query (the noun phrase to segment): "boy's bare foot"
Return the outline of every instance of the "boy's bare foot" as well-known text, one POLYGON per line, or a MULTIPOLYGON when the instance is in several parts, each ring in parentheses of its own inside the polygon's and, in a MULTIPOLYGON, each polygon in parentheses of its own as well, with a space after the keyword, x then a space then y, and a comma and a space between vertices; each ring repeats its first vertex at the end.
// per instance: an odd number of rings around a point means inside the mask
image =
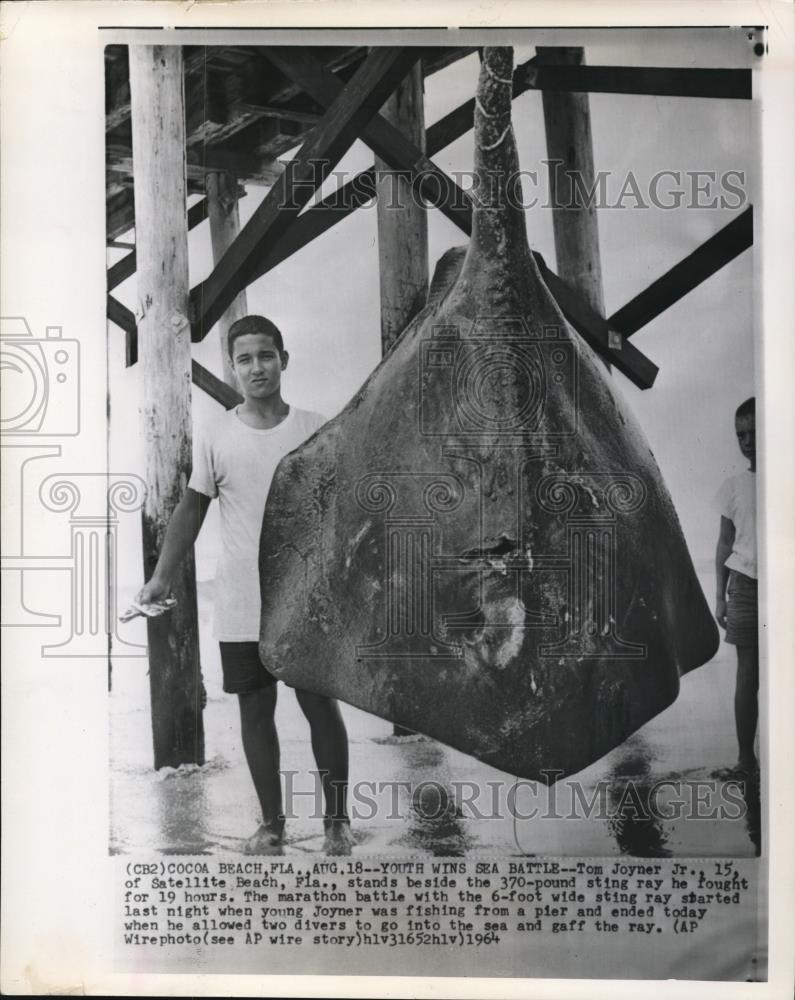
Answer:
POLYGON ((722 781, 744 782, 751 782, 758 781, 759 777, 759 764, 755 757, 750 760, 746 760, 741 758, 734 766, 719 768, 712 772, 712 777, 722 781))
POLYGON ((248 855, 266 855, 277 856, 283 854, 283 823, 270 822, 261 824, 255 833, 244 842, 243 852, 248 855))
POLYGON ((350 856, 355 842, 348 819, 324 819, 325 838, 323 852, 328 856, 350 856))

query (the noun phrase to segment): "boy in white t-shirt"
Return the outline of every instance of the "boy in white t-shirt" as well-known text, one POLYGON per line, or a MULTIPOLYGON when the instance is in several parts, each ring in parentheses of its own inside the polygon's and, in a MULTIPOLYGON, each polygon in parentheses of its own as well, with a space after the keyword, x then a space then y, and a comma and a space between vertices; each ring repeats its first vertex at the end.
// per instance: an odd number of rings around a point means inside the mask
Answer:
POLYGON ((737 671, 735 695, 735 716, 739 753, 737 768, 744 773, 753 774, 758 766, 754 750, 758 713, 758 684, 759 662, 757 604, 756 481, 755 399, 751 397, 738 407, 735 417, 735 429, 740 450, 750 463, 748 470, 727 479, 722 486, 719 495, 721 519, 716 554, 717 593, 716 598, 716 618, 719 625, 726 630, 726 641, 737 646, 737 671))
MULTIPOLYGON (((245 845, 246 854, 272 854, 281 852, 284 824, 279 766, 279 743, 274 720, 277 680, 259 661, 258 646, 260 622, 259 539, 267 496, 278 462, 318 430, 325 421, 319 414, 290 407, 281 396, 281 376, 289 361, 279 329, 266 318, 251 315, 234 322, 228 333, 228 352, 245 402, 221 416, 199 439, 194 450, 193 471, 185 494, 173 513, 155 571, 136 599, 141 603, 160 601, 169 594, 174 572, 195 541, 212 498, 220 500, 221 552, 215 583, 214 630, 220 644, 225 692, 238 694, 244 751, 262 811, 262 824, 245 845)), ((350 854, 353 842, 346 807, 348 768, 347 734, 336 700, 296 689, 297 700, 310 724, 313 752, 321 778, 325 808, 325 854, 350 854)))

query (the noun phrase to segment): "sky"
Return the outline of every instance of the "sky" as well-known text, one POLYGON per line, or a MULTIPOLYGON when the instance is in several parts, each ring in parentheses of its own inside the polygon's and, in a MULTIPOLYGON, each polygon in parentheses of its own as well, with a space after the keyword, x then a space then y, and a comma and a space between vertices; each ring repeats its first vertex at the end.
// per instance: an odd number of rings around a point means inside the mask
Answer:
MULTIPOLYGON (((610 376, 627 399, 646 434, 672 496, 694 561, 703 566, 713 556, 718 526, 715 497, 724 478, 746 467, 734 439, 733 414, 738 404, 755 392, 754 347, 753 254, 749 249, 633 336, 633 343, 660 367, 655 386, 642 392, 615 370, 610 376)), ((685 191, 693 171, 735 172, 733 183, 743 190, 727 207, 677 208, 638 207, 636 199, 626 196, 622 207, 600 208, 598 221, 605 304, 608 316, 731 220, 751 202, 759 175, 753 102, 595 94, 590 95, 595 169, 607 171, 608 201, 615 204, 630 171, 647 203, 651 178, 661 170, 679 171, 685 191)), ((380 360, 379 288, 376 213, 373 205, 359 210, 248 288, 248 310, 270 316, 282 330, 292 358, 282 384, 286 401, 331 417, 342 409, 380 360)), ((643 50, 623 44, 621 33, 589 34, 585 60, 591 65, 737 65, 737 31, 720 40, 713 34, 683 39, 654 35, 643 50)), ((551 211, 543 207, 547 169, 541 93, 527 92, 515 101, 513 118, 521 169, 537 172, 538 181, 525 186, 525 196, 539 196, 539 204, 526 212, 528 239, 552 267, 555 263, 551 211)), ((124 369, 124 335, 109 324, 110 446, 111 468, 123 458, 126 469, 143 472, 143 457, 137 425, 127 417, 136 411, 139 368, 124 369)), ((427 126, 473 95, 478 74, 478 59, 472 55, 426 80, 425 106, 427 126)), ((459 230, 436 210, 429 213, 430 272, 445 249, 466 242, 459 230)), ((212 268, 208 222, 189 234, 191 286, 203 279, 212 268)), ((126 525, 121 542, 121 583, 133 583, 141 576, 138 526, 126 525)), ((198 579, 212 578, 217 549, 216 513, 212 511, 196 548, 198 579)), ((433 158, 447 172, 471 170, 474 138, 470 132, 433 158)), ((217 374, 222 370, 217 328, 194 348, 194 357, 217 374)), ((358 141, 336 169, 353 174, 372 165, 371 152, 358 141)), ((194 387, 194 422, 211 420, 220 407, 194 387)), ((239 205, 243 225, 266 192, 250 186, 239 205)), ((135 309, 135 276, 115 290, 119 299, 135 309)), ((532 55, 532 48, 516 48, 517 64, 532 55)), ((677 185, 669 176, 659 187, 665 194, 677 185)))

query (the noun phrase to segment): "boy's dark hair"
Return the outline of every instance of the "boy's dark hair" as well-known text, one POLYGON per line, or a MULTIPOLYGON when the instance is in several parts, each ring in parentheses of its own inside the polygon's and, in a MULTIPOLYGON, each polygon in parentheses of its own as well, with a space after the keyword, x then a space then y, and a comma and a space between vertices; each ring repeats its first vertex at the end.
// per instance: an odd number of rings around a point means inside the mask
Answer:
POLYGON ((755 397, 750 397, 742 403, 740 405, 736 410, 735 419, 750 416, 755 416, 755 397))
POLYGON ((284 354, 284 345, 281 332, 271 320, 259 315, 248 315, 234 322, 229 329, 227 336, 227 348, 230 359, 233 359, 233 344, 238 337, 251 334, 265 334, 271 337, 280 355, 284 354))

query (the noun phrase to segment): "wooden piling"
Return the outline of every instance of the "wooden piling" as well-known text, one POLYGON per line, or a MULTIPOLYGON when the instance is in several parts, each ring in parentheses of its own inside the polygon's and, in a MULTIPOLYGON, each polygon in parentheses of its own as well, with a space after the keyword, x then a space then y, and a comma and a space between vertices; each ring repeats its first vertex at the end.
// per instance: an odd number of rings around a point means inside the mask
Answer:
MULTIPOLYGON (((411 319, 424 307, 427 296, 429 279, 427 211, 419 202, 418 188, 408 176, 392 171, 384 160, 375 157, 379 254, 382 354, 386 353, 411 319)), ((381 115, 397 128, 422 152, 426 153, 426 136, 424 112, 424 87, 422 66, 419 61, 404 79, 383 107, 381 115)), ((395 736, 406 736, 414 734, 411 729, 395 724, 392 731, 395 736)))
MULTIPOLYGON (((207 196, 213 260, 214 265, 218 263, 240 231, 238 200, 238 179, 228 172, 212 172, 207 175, 207 196)), ((230 326, 237 320, 247 314, 247 302, 246 293, 243 289, 233 300, 218 322, 218 326, 223 370, 223 378, 227 385, 237 389, 237 383, 232 370, 227 348, 227 337, 230 326)))
MULTIPOLYGON (((550 201, 553 206, 553 224, 558 276, 582 294, 593 310, 601 316, 605 316, 596 205, 587 195, 594 187, 594 157, 588 94, 545 90, 542 96, 549 166, 550 201), (569 175, 576 173, 580 180, 579 190, 572 182, 569 175)), ((584 57, 583 48, 537 47, 538 65, 583 65, 584 57)))
MULTIPOLYGON (((375 158, 380 279, 382 349, 385 353, 416 313, 424 307, 428 289, 428 237, 426 209, 418 202, 417 184, 412 186, 411 178, 392 171, 383 159, 375 158)), ((385 104, 381 113, 386 120, 397 128, 424 153, 426 148, 422 64, 418 61, 385 104)))
MULTIPOLYGON (((141 431, 145 442, 147 494, 142 511, 145 576, 149 577, 154 569, 170 516, 185 490, 191 466, 191 367, 186 198, 186 158, 182 52, 179 46, 130 45, 131 122, 135 163, 134 184, 138 295, 138 341, 141 431)), ((205 762, 194 557, 192 551, 180 566, 172 589, 178 603, 174 611, 147 621, 152 724, 155 768, 205 762)))

